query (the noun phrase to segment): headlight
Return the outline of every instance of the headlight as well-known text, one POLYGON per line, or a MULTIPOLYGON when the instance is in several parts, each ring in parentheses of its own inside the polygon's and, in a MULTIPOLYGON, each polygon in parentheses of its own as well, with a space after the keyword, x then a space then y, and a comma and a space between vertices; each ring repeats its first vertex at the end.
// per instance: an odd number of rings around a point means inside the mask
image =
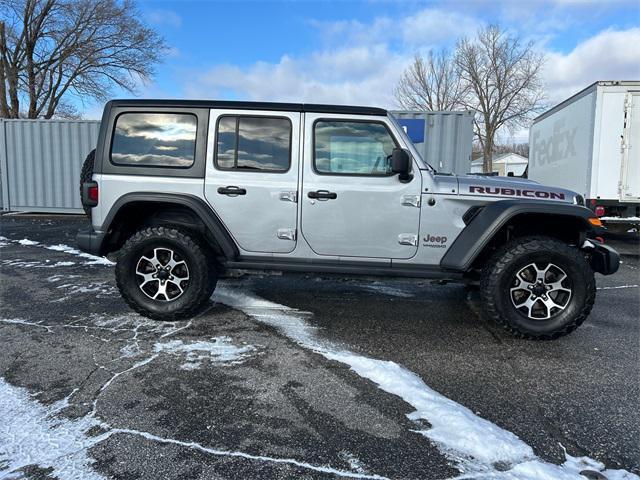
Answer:
POLYGON ((573 199, 573 202, 574 204, 584 206, 585 204, 585 200, 583 196, 581 195, 575 195, 573 199))

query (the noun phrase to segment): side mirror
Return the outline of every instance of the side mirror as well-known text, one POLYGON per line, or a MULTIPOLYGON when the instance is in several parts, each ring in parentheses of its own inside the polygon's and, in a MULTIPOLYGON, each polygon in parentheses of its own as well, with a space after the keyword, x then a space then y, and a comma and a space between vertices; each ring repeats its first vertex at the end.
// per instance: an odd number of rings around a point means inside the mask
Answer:
POLYGON ((399 179, 402 181, 407 181, 411 179, 409 174, 411 170, 411 160, 409 155, 406 150, 399 148, 394 148, 394 149, 391 155, 391 172, 399 174, 399 179))

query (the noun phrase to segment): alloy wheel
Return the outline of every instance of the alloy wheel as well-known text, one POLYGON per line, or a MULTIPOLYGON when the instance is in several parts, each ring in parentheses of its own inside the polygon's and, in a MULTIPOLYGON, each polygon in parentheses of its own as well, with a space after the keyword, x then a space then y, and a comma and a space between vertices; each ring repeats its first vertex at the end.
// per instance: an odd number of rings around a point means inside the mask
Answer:
POLYGON ((141 256, 137 263, 135 272, 140 290, 148 297, 154 300, 165 301, 173 301, 180 297, 185 291, 188 286, 189 280, 189 270, 186 261, 176 252, 168 248, 160 247, 141 256))
POLYGON ((513 305, 519 313, 533 320, 547 320, 560 314, 569 305, 572 295, 572 286, 570 278, 562 268, 550 262, 538 262, 527 265, 516 273, 510 289, 510 297, 513 305))

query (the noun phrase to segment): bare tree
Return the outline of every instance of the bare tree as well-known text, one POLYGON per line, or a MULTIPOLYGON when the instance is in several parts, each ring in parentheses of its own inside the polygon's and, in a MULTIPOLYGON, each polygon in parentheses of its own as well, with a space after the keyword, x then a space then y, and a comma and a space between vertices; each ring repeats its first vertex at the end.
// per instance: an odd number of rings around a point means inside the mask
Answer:
POLYGON ((153 68, 161 59, 166 46, 158 34, 141 23, 139 14, 132 0, 0 0, 0 75, 0 117, 11 118, 25 116, 29 118, 50 118, 55 115, 74 115, 73 105, 69 100, 73 96, 82 101, 89 99, 103 100, 109 97, 115 86, 134 94, 140 81, 148 79, 153 73, 153 68))
POLYGON ((460 108, 464 105, 463 101, 467 92, 467 86, 462 83, 456 70, 456 66, 453 58, 447 50, 441 50, 437 52, 430 51, 427 58, 416 55, 413 62, 404 73, 396 88, 395 95, 398 105, 402 108, 409 110, 439 111, 460 108))
POLYGON ((464 39, 460 40, 456 50, 455 61, 458 73, 463 82, 469 86, 471 92, 467 98, 467 106, 477 111, 476 121, 476 132, 483 151, 484 163, 483 168, 485 172, 491 172, 496 133, 503 127, 514 129, 527 125, 534 114, 544 109, 544 87, 541 76, 541 71, 544 61, 544 56, 535 51, 532 43, 523 44, 517 36, 511 35, 497 26, 489 26, 479 31, 475 40, 464 39))

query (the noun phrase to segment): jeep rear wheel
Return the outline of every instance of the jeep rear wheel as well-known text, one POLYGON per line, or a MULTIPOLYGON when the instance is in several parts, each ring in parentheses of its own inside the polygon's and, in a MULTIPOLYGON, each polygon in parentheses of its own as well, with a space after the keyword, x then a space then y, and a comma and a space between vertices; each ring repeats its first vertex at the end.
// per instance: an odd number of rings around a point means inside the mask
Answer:
POLYGON ((213 265, 210 252, 198 238, 176 228, 158 226, 141 230, 129 238, 119 253, 116 269, 116 282, 124 299, 136 312, 153 319, 171 321, 190 317, 208 302, 217 282, 217 273, 213 265))
POLYGON ((524 237, 516 239, 503 247, 492 256, 482 272, 480 286, 483 310, 486 316, 517 337, 539 340, 554 339, 570 333, 583 323, 591 311, 596 293, 594 273, 579 250, 553 238, 545 237, 524 237))

